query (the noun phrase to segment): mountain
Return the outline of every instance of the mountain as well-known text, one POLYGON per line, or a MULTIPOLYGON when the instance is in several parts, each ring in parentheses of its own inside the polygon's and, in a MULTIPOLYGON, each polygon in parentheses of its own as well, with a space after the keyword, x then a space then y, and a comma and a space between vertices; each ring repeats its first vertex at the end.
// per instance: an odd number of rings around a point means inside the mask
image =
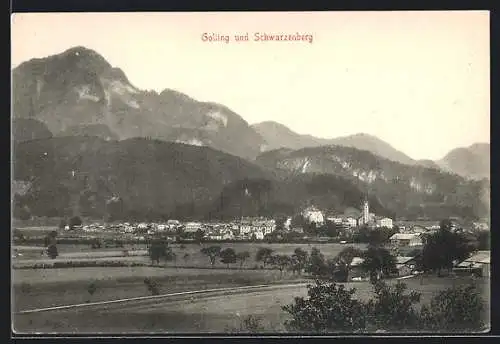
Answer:
POLYGON ((467 147, 457 148, 449 152, 444 158, 437 162, 440 167, 444 169, 465 177, 467 177, 475 179, 490 178, 490 144, 484 143, 477 143, 467 147))
POLYGON ((254 159, 266 142, 239 115, 222 105, 209 102, 201 102, 177 91, 166 89, 159 93, 139 89, 133 86, 121 69, 112 67, 99 53, 84 47, 74 47, 56 55, 31 60, 21 64, 13 70, 13 108, 14 118, 33 119, 42 122, 54 136, 81 135, 96 135, 111 140, 117 138, 121 140, 136 137, 146 137, 201 146, 206 146, 248 159, 254 159))
MULTIPOLYGON (((80 215, 98 218, 109 216, 113 218, 137 220, 167 218, 192 219, 215 219, 262 215, 272 216, 278 213, 292 214, 304 206, 311 203, 325 208, 357 206, 363 195, 357 186, 337 176, 313 176, 309 175, 291 176, 287 173, 278 173, 273 169, 262 167, 245 160, 210 148, 141 138, 126 139, 121 141, 107 140, 98 137, 68 136, 18 142, 14 144, 14 178, 13 189, 19 191, 14 198, 14 215, 18 214, 21 209, 33 215, 51 217, 80 215)), ((373 203, 381 213, 392 214, 373 198, 373 203)))
POLYGON ((272 150, 282 148, 301 149, 299 148, 319 146, 328 144, 328 140, 318 138, 308 135, 302 135, 294 132, 282 124, 272 121, 266 121, 251 125, 254 130, 264 138, 266 142, 265 150, 272 150))
POLYGON ((51 132, 44 123, 34 119, 26 118, 14 118, 12 122, 12 136, 15 141, 21 142, 26 141, 46 138, 50 138, 53 136, 51 132))
POLYGON ((358 208, 365 194, 369 194, 371 210, 380 215, 409 218, 426 217, 437 219, 453 216, 472 218, 487 216, 489 212, 489 184, 488 180, 472 181, 434 169, 400 164, 354 148, 338 146, 328 146, 296 150, 284 149, 267 152, 258 157, 255 163, 210 148, 143 138, 132 138, 118 141, 89 136, 66 136, 14 142, 13 190, 19 190, 14 198, 14 216, 21 210, 37 216, 59 217, 77 214, 94 218, 107 217, 135 220, 176 218, 181 219, 230 219, 241 216, 274 216, 280 213, 291 215, 308 205, 314 205, 329 211, 341 212, 349 208, 358 208))
POLYGON ((357 148, 361 150, 367 150, 377 155, 387 159, 405 164, 416 164, 417 162, 385 142, 374 136, 362 133, 331 139, 318 138, 308 135, 297 134, 285 126, 276 122, 270 121, 253 124, 251 127, 267 141, 266 150, 272 150, 282 148, 300 149, 300 148, 335 145, 357 148))
POLYGON ((256 159, 257 163, 268 168, 274 168, 287 171, 295 175, 315 173, 336 175, 345 179, 358 186, 362 191, 375 196, 384 207, 394 212, 400 217, 414 218, 421 217, 427 217, 438 219, 453 216, 473 218, 489 215, 489 181, 469 181, 457 175, 444 172, 437 169, 414 165, 403 164, 386 159, 367 151, 359 150, 351 147, 333 146, 310 147, 297 150, 287 149, 280 149, 263 153, 256 159))

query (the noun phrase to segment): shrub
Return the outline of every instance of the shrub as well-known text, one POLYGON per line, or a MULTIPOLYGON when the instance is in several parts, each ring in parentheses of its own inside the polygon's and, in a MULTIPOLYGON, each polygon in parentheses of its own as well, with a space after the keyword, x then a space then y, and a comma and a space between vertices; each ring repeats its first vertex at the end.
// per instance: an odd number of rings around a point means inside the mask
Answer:
POLYGON ((425 329, 429 329, 435 331, 451 332, 456 331, 462 332, 469 331, 480 331, 484 326, 482 318, 484 307, 483 301, 480 296, 474 285, 466 285, 446 289, 434 296, 429 305, 424 305, 421 311, 422 325, 425 329))
POLYGON ((158 295, 160 294, 160 290, 158 282, 152 279, 153 278, 146 277, 144 280, 144 284, 145 284, 149 292, 153 295, 158 295))
POLYGON ((317 333, 340 332, 355 332, 365 328, 365 306, 359 301, 352 298, 355 292, 355 288, 347 290, 343 285, 339 285, 335 283, 327 283, 317 280, 315 285, 308 286, 308 298, 296 297, 294 304, 285 306, 282 308, 292 316, 292 320, 285 322, 286 328, 294 332, 310 332, 317 333))

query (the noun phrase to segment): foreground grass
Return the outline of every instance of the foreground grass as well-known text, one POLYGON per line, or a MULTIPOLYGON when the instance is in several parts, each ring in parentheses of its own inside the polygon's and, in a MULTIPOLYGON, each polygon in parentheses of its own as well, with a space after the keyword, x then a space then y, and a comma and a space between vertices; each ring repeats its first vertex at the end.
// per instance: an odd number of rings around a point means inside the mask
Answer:
POLYGON ((232 287, 275 283, 300 279, 289 274, 282 274, 278 271, 268 270, 235 270, 213 269, 188 269, 137 267, 126 267, 122 268, 80 268, 21 270, 13 270, 13 306, 15 311, 56 306, 61 305, 110 300, 151 295, 144 284, 144 278, 149 277, 158 282, 161 293, 165 293, 216 288, 232 287), (87 289, 91 283, 95 284, 96 290, 91 296, 87 289))
MULTIPOLYGON (((273 290, 187 300, 156 302, 140 305, 129 305, 125 304, 115 308, 104 308, 99 311, 81 309, 77 311, 52 312, 23 315, 16 315, 14 319, 16 329, 23 331, 55 332, 62 333, 74 332, 79 333, 197 333, 217 332, 222 333, 239 327, 241 320, 250 315, 257 317, 261 320, 263 327, 263 332, 284 332, 283 323, 289 317, 280 307, 293 302, 294 296, 307 296, 307 288, 303 287, 290 287, 273 290)), ((489 280, 478 280, 472 281, 468 278, 447 278, 427 277, 422 280, 418 277, 405 280, 409 290, 414 290, 423 294, 421 303, 428 303, 435 293, 448 287, 464 283, 476 283, 485 300, 489 300, 489 280)), ((357 288, 356 297, 367 300, 373 296, 371 285, 366 282, 345 283, 347 288, 357 288)), ((209 276, 199 276, 207 283, 209 276)), ((220 275, 214 275, 214 278, 225 278, 220 275)), ((189 284, 188 279, 184 279, 184 285, 189 284)), ((181 276, 177 276, 179 281, 183 280, 181 276)))

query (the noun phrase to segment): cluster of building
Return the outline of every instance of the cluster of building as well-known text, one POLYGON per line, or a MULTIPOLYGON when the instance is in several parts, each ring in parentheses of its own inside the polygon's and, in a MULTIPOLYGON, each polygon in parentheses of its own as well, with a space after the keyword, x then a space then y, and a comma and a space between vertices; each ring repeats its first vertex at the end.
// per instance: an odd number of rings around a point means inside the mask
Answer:
POLYGON ((365 199, 362 204, 362 210, 360 215, 332 214, 325 217, 324 213, 313 206, 307 208, 302 212, 302 216, 309 222, 313 222, 318 225, 322 225, 325 223, 325 219, 345 229, 348 229, 361 226, 366 225, 372 228, 380 228, 382 227, 393 228, 393 220, 390 218, 382 216, 378 216, 370 212, 368 199, 365 199))
MULTIPOLYGON (((144 222, 140 223, 131 223, 127 222, 107 225, 96 223, 75 227, 73 229, 80 229, 88 233, 107 231, 111 231, 122 234, 149 235, 162 234, 173 240, 180 236, 187 240, 199 237, 208 240, 263 240, 265 236, 273 232, 276 227, 275 220, 263 218, 241 218, 241 219, 223 223, 185 222, 181 222, 177 220, 169 220, 163 223, 148 223, 144 222)), ((69 231, 69 226, 65 228, 69 231)))

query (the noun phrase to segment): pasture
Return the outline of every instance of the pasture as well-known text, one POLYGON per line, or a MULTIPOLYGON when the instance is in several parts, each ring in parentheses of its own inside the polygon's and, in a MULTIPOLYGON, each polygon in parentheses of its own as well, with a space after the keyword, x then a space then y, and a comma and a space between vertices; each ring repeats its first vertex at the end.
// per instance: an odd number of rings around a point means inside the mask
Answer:
MULTIPOLYGON (((166 263, 167 266, 178 267, 210 267, 210 262, 209 258, 201 253, 202 247, 219 246, 223 249, 228 248, 233 248, 237 253, 245 251, 249 252, 250 256, 247 260, 243 262, 242 267, 247 268, 259 268, 264 264, 255 261, 255 256, 260 247, 264 247, 272 249, 275 254, 282 254, 291 255, 297 247, 309 252, 315 247, 319 249, 326 259, 333 258, 346 247, 351 246, 362 249, 367 247, 363 244, 350 244, 344 245, 335 243, 307 244, 280 244, 261 242, 254 243, 210 243, 196 244, 192 243, 184 244, 169 244, 169 246, 175 254, 176 260, 166 263)), ((125 256, 122 251, 127 250, 129 256, 134 255, 145 255, 147 247, 145 244, 140 244, 124 245, 124 249, 112 248, 108 248, 92 249, 90 245, 86 244, 58 244, 59 259, 65 258, 69 259, 90 258, 117 257, 125 256)), ((43 246, 14 246, 23 256, 16 257, 15 261, 21 261, 27 259, 46 259, 47 257, 41 255, 41 251, 45 250, 43 246)), ((218 258, 215 263, 214 267, 225 267, 218 258)), ((239 267, 240 263, 231 264, 235 267, 239 267)))
POLYGON ((193 269, 149 267, 97 267, 93 268, 36 269, 12 269, 14 304, 14 309, 19 310, 80 303, 91 301, 101 301, 151 295, 144 284, 144 278, 149 277, 158 282, 160 292, 165 293, 204 289, 276 283, 286 281, 299 280, 301 277, 288 274, 282 274, 276 270, 240 270, 218 269, 193 269), (92 295, 88 293, 88 288, 91 283, 95 283, 96 291, 92 295))
MULTIPOLYGON (((258 317, 264 327, 263 332, 280 332, 284 330, 283 323, 289 316, 280 307, 292 303, 295 296, 306 296, 307 290, 304 286, 299 287, 288 287, 255 292, 208 297, 191 300, 148 302, 142 305, 129 305, 125 304, 111 307, 74 311, 62 311, 34 314, 16 315, 14 322, 17 329, 25 331, 95 333, 95 332, 108 333, 203 333, 211 332, 219 333, 233 330, 238 328, 243 318, 250 315, 258 317)), ((485 300, 489 300, 489 279, 481 279, 472 281, 468 278, 448 278, 426 277, 421 280, 418 276, 404 281, 409 289, 422 293, 421 303, 428 303, 431 297, 437 292, 448 287, 464 283, 475 283, 482 292, 485 300)), ((370 284, 366 282, 345 283, 347 288, 356 288, 355 297, 365 300, 373 296, 370 284)))

